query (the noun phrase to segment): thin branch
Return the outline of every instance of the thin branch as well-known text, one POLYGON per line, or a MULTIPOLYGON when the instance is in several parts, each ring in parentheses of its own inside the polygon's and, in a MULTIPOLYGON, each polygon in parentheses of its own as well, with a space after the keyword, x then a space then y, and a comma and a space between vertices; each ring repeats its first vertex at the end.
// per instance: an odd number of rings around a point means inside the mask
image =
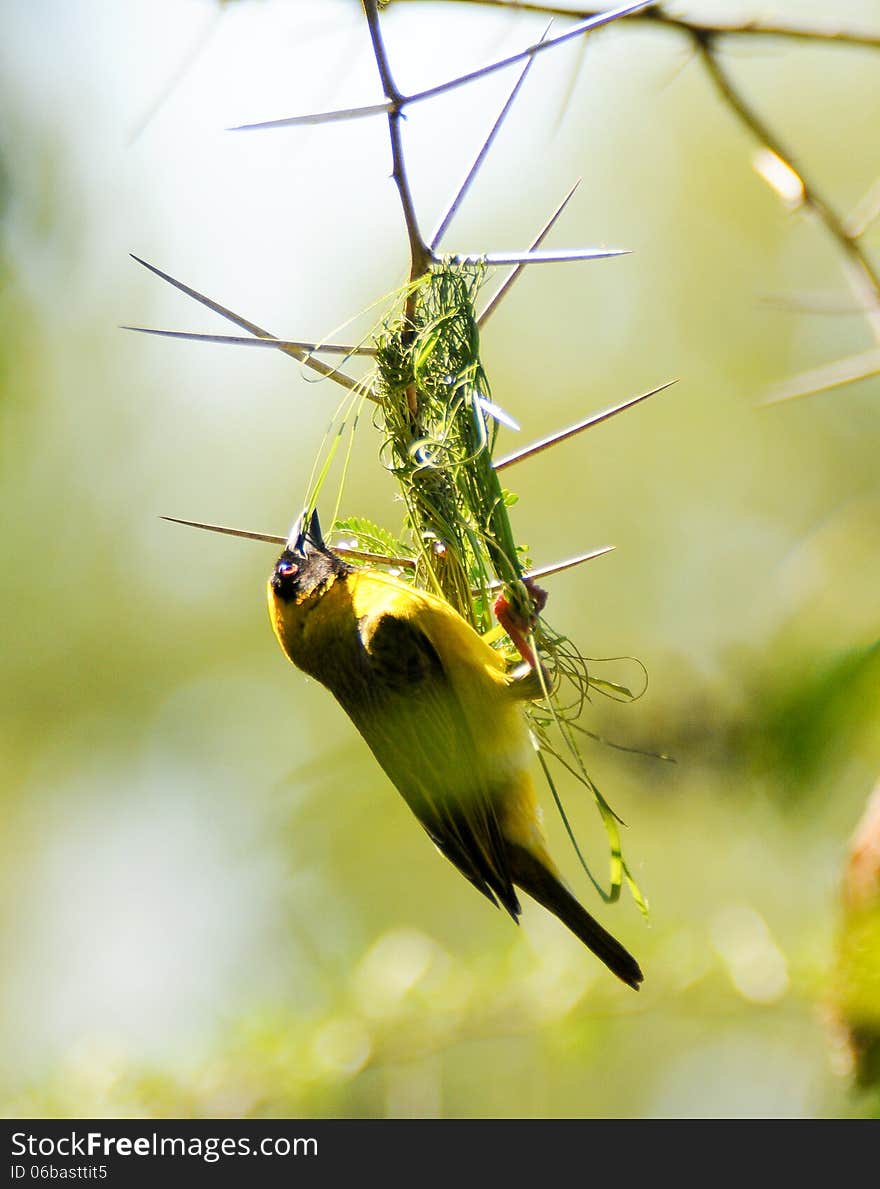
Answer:
MULTIPOLYGON (((318 124, 366 117, 381 113, 398 114, 405 107, 440 95, 518 63, 538 53, 561 44, 622 18, 631 16, 651 7, 657 0, 641 0, 641 2, 595 14, 556 37, 536 42, 519 52, 411 95, 404 95, 397 91, 391 96, 387 95, 385 103, 368 105, 358 108, 316 113, 237 126, 230 131, 247 131, 318 124)), ((362 0, 369 20, 371 9, 376 11, 376 0, 362 0)))
POLYGON ((560 443, 610 419, 622 412, 667 389, 678 382, 674 380, 594 414, 580 422, 557 432, 495 462, 494 467, 496 471, 500 471, 545 451, 560 443))
POLYGON ((379 19, 377 0, 363 0, 364 11, 367 19, 375 58, 384 94, 388 102, 388 122, 393 164, 392 174, 398 190, 409 240, 411 264, 410 281, 415 280, 426 272, 431 261, 431 252, 420 231, 405 165, 400 125, 403 113, 404 97, 395 84, 382 37, 379 19))
MULTIPOLYGON (((880 34, 872 31, 846 28, 835 24, 803 25, 776 21, 750 20, 744 22, 726 21, 709 22, 674 16, 658 7, 649 11, 631 14, 630 20, 649 23, 655 26, 679 32, 689 36, 695 33, 701 35, 750 36, 791 39, 880 49, 880 34)), ((549 17, 566 17, 577 20, 588 19, 599 14, 600 10, 591 7, 579 9, 546 3, 509 0, 457 0, 462 4, 469 4, 500 9, 513 13, 527 12, 549 17)))
MULTIPOLYGON (((697 51, 712 82, 727 106, 761 143, 770 162, 775 161, 778 169, 766 178, 776 189, 783 174, 788 187, 781 195, 792 206, 804 205, 816 216, 842 251, 847 278, 877 341, 880 342, 880 275, 858 241, 880 215, 880 180, 873 186, 857 210, 846 220, 807 176, 771 129, 744 98, 721 63, 716 48, 719 38, 746 35, 829 43, 875 49, 880 48, 880 33, 845 28, 839 25, 802 25, 770 21, 708 22, 675 16, 658 8, 648 6, 644 9, 627 13, 629 19, 676 31, 687 37, 697 51)), ((582 23, 597 18, 597 11, 593 8, 577 11, 553 4, 512 2, 501 0, 460 0, 487 7, 580 19, 582 23)), ((559 43, 558 37, 544 45, 559 43)), ((435 89, 420 96, 436 93, 435 89)))
POLYGON ((308 354, 321 353, 343 355, 347 357, 356 356, 375 356, 376 348, 360 345, 344 345, 340 344, 239 336, 176 331, 121 324, 120 329, 178 340, 285 350, 302 351, 308 354))
POLYGON ((855 238, 851 235, 837 211, 808 177, 793 155, 763 119, 745 100, 722 65, 714 46, 714 37, 692 32, 692 40, 710 79, 723 100, 762 145, 780 159, 783 164, 800 179, 803 187, 802 203, 815 213, 819 220, 839 246, 852 268, 852 275, 861 282, 865 295, 872 294, 875 302, 880 299, 880 277, 855 238))
MULTIPOLYGON (((260 339, 276 339, 274 335, 195 290, 132 253, 132 258, 150 271, 176 288, 229 321, 248 331, 252 335, 260 339)), ((353 391, 364 391, 363 384, 309 354, 294 347, 281 345, 282 340, 278 340, 279 349, 320 374, 333 380, 341 386, 353 391)), ((365 395, 375 401, 377 397, 366 390, 365 395)))
MULTIPOLYGON (((520 263, 502 283, 487 304, 477 319, 477 326, 481 329, 523 271, 524 266, 520 263)), ((538 249, 560 217, 580 184, 581 179, 577 179, 550 217, 538 233, 530 246, 529 251, 534 251, 538 249)))
POLYGON ((762 403, 765 407, 816 394, 880 375, 880 349, 872 349, 799 374, 774 387, 762 403))

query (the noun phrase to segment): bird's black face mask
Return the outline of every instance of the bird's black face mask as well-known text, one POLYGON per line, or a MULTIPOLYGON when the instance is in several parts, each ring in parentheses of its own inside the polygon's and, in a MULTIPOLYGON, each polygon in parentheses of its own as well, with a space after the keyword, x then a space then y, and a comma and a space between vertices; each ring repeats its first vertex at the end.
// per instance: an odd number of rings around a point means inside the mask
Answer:
POLYGON ((300 603, 319 593, 323 593, 336 579, 352 572, 352 568, 328 548, 323 541, 317 512, 313 511, 309 518, 301 517, 292 530, 286 546, 275 565, 271 580, 271 586, 276 596, 285 603, 293 601, 300 603))

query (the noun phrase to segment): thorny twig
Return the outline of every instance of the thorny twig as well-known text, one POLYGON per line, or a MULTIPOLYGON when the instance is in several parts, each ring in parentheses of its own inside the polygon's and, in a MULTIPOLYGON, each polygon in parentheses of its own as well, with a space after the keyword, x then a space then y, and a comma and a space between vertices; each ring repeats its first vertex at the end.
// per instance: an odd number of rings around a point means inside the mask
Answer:
MULTIPOLYGON (((814 215, 837 245, 842 255, 846 275, 863 314, 876 340, 880 343, 880 276, 861 243, 861 230, 850 226, 795 159, 791 151, 740 93, 718 57, 715 35, 692 34, 693 41, 707 72, 719 95, 751 134, 801 182, 800 203, 814 215)), ((860 371, 849 357, 801 375, 776 388, 765 403, 772 404, 854 383, 876 374, 876 368, 868 367, 860 371)))
POLYGON ((403 115, 404 97, 395 84, 388 60, 380 28, 377 0, 362 0, 369 28, 374 54, 384 93, 390 105, 387 112, 393 164, 392 176, 397 186, 404 215, 410 245, 411 261, 410 281, 415 280, 426 272, 431 260, 431 252, 420 232, 406 170, 402 144, 400 123, 403 115))
POLYGON ((880 279, 854 236, 848 232, 841 217, 827 198, 808 177, 793 153, 738 91, 717 52, 715 35, 693 34, 694 45, 702 60, 708 75, 719 94, 739 119, 762 145, 768 149, 798 177, 802 185, 801 202, 815 213, 864 279, 868 286, 880 296, 880 279))
MULTIPOLYGON (((538 50, 567 41, 585 30, 581 26, 608 23, 623 9, 605 12, 555 38, 547 39, 547 29, 541 40, 519 54, 416 95, 404 96, 394 81, 380 25, 378 0, 361 0, 368 25, 375 59, 386 103, 384 109, 387 115, 392 158, 392 175, 398 190, 410 247, 410 283, 414 282, 426 274, 436 258, 435 249, 478 171, 525 78, 538 50), (401 121, 406 107, 410 104, 517 61, 524 61, 525 65, 508 99, 483 144, 474 162, 429 244, 425 241, 419 226, 407 173, 401 133, 401 121)), ((598 258, 623 254, 616 250, 586 250, 568 252, 484 253, 474 257, 462 255, 454 258, 461 263, 515 264, 519 267, 527 263, 598 258)), ((414 437, 418 434, 418 393, 415 384, 409 384, 406 394, 410 422, 414 437)), ((418 299, 417 290, 413 287, 405 301, 404 322, 412 322, 418 299)), ((634 9, 643 8, 644 4, 629 6, 634 9)))
MULTIPOLYGON (((551 790, 584 869, 606 902, 616 900, 625 881, 643 912, 648 908, 622 857, 617 818, 587 774, 568 725, 580 712, 591 689, 611 691, 628 701, 634 697, 623 687, 591 677, 587 659, 541 619, 548 594, 533 581, 573 568, 609 552, 610 545, 529 572, 508 520, 509 495, 501 486, 498 472, 612 417, 654 394, 649 392, 600 413, 495 464, 491 456, 496 440, 488 421, 508 421, 488 397, 488 383, 479 356, 479 330, 472 303, 485 265, 513 265, 517 268, 483 313, 484 320, 524 264, 620 255, 614 250, 540 251, 437 257, 435 248, 481 164, 525 77, 524 71, 429 245, 421 234, 407 174, 400 124, 407 105, 522 61, 528 66, 536 53, 647 7, 651 0, 609 10, 503 60, 408 97, 396 87, 381 32, 378 0, 361 0, 386 103, 350 113, 332 113, 332 119, 384 112, 388 120, 392 164, 410 246, 410 271, 402 318, 376 341, 377 389, 360 388, 361 395, 380 400, 379 422, 407 507, 407 520, 417 556, 406 560, 341 546, 339 551, 374 564, 415 569, 415 584, 433 585, 476 629, 508 633, 510 660, 515 651, 539 678, 545 710, 531 716, 551 790), (590 871, 572 833, 541 749, 553 755, 591 792, 610 840, 610 891, 606 893, 590 871), (571 763, 550 743, 548 731, 555 724, 571 763), (434 464, 432 433, 451 461, 434 464), (427 324, 430 335, 418 341, 427 324), (499 626, 491 628, 493 609, 499 626), (445 341, 435 332, 443 326, 445 341)), ((239 326, 266 348, 281 350, 328 374, 333 370, 313 358, 318 343, 282 340, 147 264, 171 284, 239 326)), ((182 524, 225 535, 278 542, 273 535, 169 517, 182 524)), ((242 343, 241 336, 206 336, 177 331, 169 337, 242 343)), ((325 479, 341 429, 310 494, 312 502, 325 479)), ((567 203, 569 193, 538 237, 539 244, 567 203)), ((320 117, 270 122, 270 126, 324 121, 320 117)))
MULTIPOLYGON (((379 0, 362 0, 385 99, 384 103, 353 110, 244 126, 261 128, 355 118, 384 112, 388 117, 394 177, 399 193, 410 245, 410 282, 420 279, 437 259, 435 248, 480 167, 523 82, 536 53, 647 7, 655 0, 645 0, 599 14, 548 40, 546 30, 543 39, 521 52, 408 97, 397 89, 388 61, 378 17, 379 0), (406 170, 400 126, 405 107, 516 63, 525 62, 525 68, 429 246, 420 232, 406 170)), ((281 339, 138 257, 133 258, 181 291, 254 336, 251 342, 238 336, 209 336, 139 327, 125 328, 166 337, 268 347, 284 352, 350 391, 358 391, 374 402, 379 398, 367 385, 316 358, 313 352, 324 351, 328 345, 281 339)), ((535 251, 566 204, 567 197, 526 253, 499 253, 457 257, 462 262, 473 260, 486 264, 516 264, 516 268, 502 285, 481 317, 485 320, 526 264, 551 261, 591 259, 622 254, 616 250, 583 249, 572 252, 541 252, 535 251)), ((406 393, 410 422, 414 437, 418 428, 418 397, 413 385, 406 393)), ((411 320, 417 299, 414 286, 406 300, 404 319, 411 320)), ((359 347, 339 348, 334 353, 353 355, 364 353, 359 347)))
MULTIPOLYGON (((390 104, 387 115, 392 157, 392 175, 399 193, 410 246, 410 281, 414 282, 426 273, 431 263, 432 252, 424 240, 419 227, 407 174, 400 127, 404 106, 404 97, 395 84, 386 53, 379 20, 377 0, 363 0, 363 6, 368 25, 375 58, 384 93, 390 104)), ((418 394, 414 383, 407 386, 406 397, 410 421, 414 436, 418 431, 418 394)), ((411 322, 414 314, 417 298, 416 290, 412 287, 405 303, 404 320, 411 322)))
MULTIPOLYGON (((604 10, 581 21, 563 33, 551 38, 545 38, 514 54, 420 91, 405 95, 397 90, 383 102, 358 107, 262 121, 233 127, 230 131, 251 131, 287 127, 304 126, 366 118, 383 113, 389 114, 404 107, 431 99, 529 59, 538 53, 565 43, 618 20, 649 8, 657 0, 636 0, 636 2, 619 8, 604 10)), ((371 0, 362 0, 368 19, 371 0)))
MULTIPOLYGON (((849 219, 840 213, 797 162, 793 154, 746 99, 719 57, 719 39, 753 36, 874 49, 880 49, 880 33, 826 24, 805 25, 772 21, 700 21, 671 14, 656 6, 627 16, 626 20, 672 31, 688 38, 719 96, 744 127, 773 155, 801 186, 797 204, 806 207, 824 227, 842 253, 847 280, 856 297, 857 311, 864 317, 876 341, 880 344, 880 275, 860 241, 880 213, 880 179, 875 183, 849 219)), ((854 366, 854 356, 825 367, 807 372, 774 390, 770 403, 853 383, 877 374, 873 366, 860 373, 854 366), (812 378, 822 375, 822 388, 809 387, 812 378)), ((515 0, 458 0, 459 3, 553 17, 566 17, 580 22, 596 16, 601 10, 515 0)), ((873 352, 867 352, 865 358, 873 358, 873 352)))
MULTIPOLYGON (((537 52, 620 18, 675 32, 688 38, 720 98, 791 179, 798 191, 794 206, 804 206, 823 225, 842 253, 846 277, 855 296, 855 311, 865 318, 875 340, 880 344, 880 275, 860 241, 880 214, 880 179, 872 186, 856 211, 847 218, 834 207, 745 97, 720 59, 719 40, 747 36, 783 39, 873 49, 880 49, 880 33, 826 24, 805 25, 771 21, 700 21, 670 14, 657 5, 637 4, 613 11, 513 0, 457 0, 464 4, 574 19, 578 24, 552 39, 547 37, 515 55, 410 96, 402 94, 394 84, 379 26, 377 0, 362 0, 386 101, 356 109, 270 121, 245 127, 275 127, 356 118, 385 112, 389 122, 395 180, 398 186, 410 243, 411 280, 423 275, 431 263, 440 231, 426 244, 418 226, 404 164, 400 125, 405 106, 434 96, 522 60, 529 66, 537 52)), ((819 370, 824 377, 833 376, 833 383, 823 382, 822 389, 856 382, 874 374, 873 369, 854 375, 854 357, 839 361, 839 373, 834 373, 835 363, 819 370)), ((312 357, 303 359, 293 342, 286 340, 277 346, 346 387, 354 388, 357 382, 312 357)), ((775 400, 808 395, 817 390, 808 387, 812 371, 791 380, 774 392, 775 400)), ((168 277, 171 282, 261 339, 273 337, 168 277)), ((509 277, 479 318, 482 325, 521 270, 521 264, 509 277)), ((441 229, 446 226, 481 160, 479 156, 441 229)), ((481 153, 485 152, 521 84, 524 72, 481 153)), ((414 425, 417 411, 413 394, 410 399, 414 425)), ((549 225, 531 247, 536 249, 549 225)), ((538 262, 537 253, 523 263, 538 262)), ((835 313, 840 301, 832 296, 835 313)), ((797 297, 789 306, 797 309, 797 297)))

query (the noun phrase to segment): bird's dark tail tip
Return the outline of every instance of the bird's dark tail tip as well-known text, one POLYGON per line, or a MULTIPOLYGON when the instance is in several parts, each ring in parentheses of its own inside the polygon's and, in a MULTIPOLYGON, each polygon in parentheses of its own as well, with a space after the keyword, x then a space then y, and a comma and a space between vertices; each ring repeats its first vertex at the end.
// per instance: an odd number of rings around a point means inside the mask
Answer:
POLYGON ((636 959, 590 915, 555 875, 534 856, 523 848, 507 844, 513 882, 556 916, 622 981, 635 990, 639 990, 643 975, 636 959))

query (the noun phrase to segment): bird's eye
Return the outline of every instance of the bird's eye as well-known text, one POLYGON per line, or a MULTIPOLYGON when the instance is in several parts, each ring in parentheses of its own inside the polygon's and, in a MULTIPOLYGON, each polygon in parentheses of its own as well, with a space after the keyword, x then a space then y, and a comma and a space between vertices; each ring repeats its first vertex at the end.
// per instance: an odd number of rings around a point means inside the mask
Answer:
POLYGON ((291 578, 296 576, 299 571, 299 567, 295 564, 291 562, 284 562, 278 564, 276 571, 279 578, 291 578))

